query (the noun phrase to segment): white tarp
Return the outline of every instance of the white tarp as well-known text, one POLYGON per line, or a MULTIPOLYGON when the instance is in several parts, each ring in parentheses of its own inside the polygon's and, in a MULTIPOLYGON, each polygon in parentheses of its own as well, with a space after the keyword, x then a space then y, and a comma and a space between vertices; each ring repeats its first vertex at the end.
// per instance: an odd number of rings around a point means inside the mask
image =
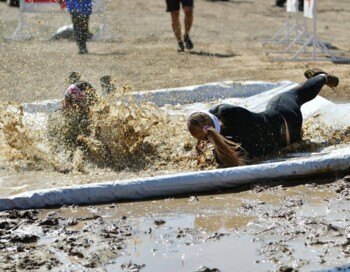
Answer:
POLYGON ((334 171, 342 171, 350 169, 350 148, 346 148, 334 152, 305 159, 299 159, 282 162, 278 162, 214 170, 184 173, 162 176, 110 182, 54 189, 40 190, 32 192, 28 192, 4 199, 0 199, 0 210, 38 208, 42 208, 48 206, 79 205, 83 204, 110 203, 117 202, 121 200, 138 200, 156 197, 168 197, 183 194, 188 194, 229 188, 247 183, 285 178, 290 178, 304 177, 317 174, 324 174, 334 171))
MULTIPOLYGON (((168 197, 181 194, 188 194, 230 188, 239 185, 260 181, 299 178, 350 170, 350 145, 326 148, 320 153, 294 154, 284 161, 268 161, 261 164, 214 170, 193 172, 119 181, 119 180, 101 183, 28 192, 6 198, 0 199, 0 210, 39 208, 51 206, 91 204, 113 202, 124 200, 137 200, 158 197, 168 197)), ((276 94, 288 90, 298 84, 286 81, 274 84, 263 82, 235 83, 231 82, 221 83, 214 83, 177 89, 155 91, 150 94, 143 93, 135 94, 136 99, 144 100, 146 96, 155 102, 158 94, 162 105, 182 103, 191 100, 191 104, 184 105, 179 109, 175 109, 170 114, 185 114, 194 109, 208 108, 207 101, 221 97, 221 102, 226 102, 244 106, 254 111, 260 111, 264 109, 269 99, 276 94), (267 91, 268 87, 273 89, 267 91)), ((326 122, 336 128, 342 128, 350 126, 350 104, 337 105, 319 96, 301 108, 306 119, 309 115, 318 114, 319 121, 326 122)), ((37 110, 41 115, 44 111, 49 112, 56 108, 58 102, 47 102, 42 103, 28 104, 23 108, 32 114, 37 110)))
POLYGON ((308 18, 312 19, 314 18, 317 11, 317 0, 304 0, 304 16, 308 18))

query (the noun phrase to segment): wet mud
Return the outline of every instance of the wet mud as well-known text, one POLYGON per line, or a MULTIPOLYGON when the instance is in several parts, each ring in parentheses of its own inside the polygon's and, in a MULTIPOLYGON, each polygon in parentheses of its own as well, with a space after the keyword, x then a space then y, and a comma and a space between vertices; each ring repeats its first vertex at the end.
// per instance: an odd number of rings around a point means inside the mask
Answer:
POLYGON ((285 182, 283 186, 276 183, 263 183, 246 186, 227 192, 223 192, 212 195, 202 195, 129 203, 122 203, 97 206, 66 206, 58 209, 42 210, 13 210, 0 213, 0 270, 5 271, 51 270, 57 271, 162 271, 170 266, 176 271, 231 271, 236 268, 242 271, 349 271, 350 246, 348 209, 350 198, 350 175, 333 182, 328 179, 316 180, 307 183, 303 181, 285 182))

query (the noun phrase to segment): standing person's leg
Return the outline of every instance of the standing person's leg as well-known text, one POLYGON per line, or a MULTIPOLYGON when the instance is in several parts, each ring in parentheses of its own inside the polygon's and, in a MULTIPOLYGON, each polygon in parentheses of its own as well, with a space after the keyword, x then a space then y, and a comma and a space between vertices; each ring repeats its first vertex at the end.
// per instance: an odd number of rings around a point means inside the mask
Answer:
POLYGON ((193 49, 193 43, 190 38, 189 34, 192 26, 193 20, 193 0, 183 0, 183 9, 185 16, 184 20, 185 30, 184 40, 186 48, 186 49, 190 50, 193 49))
POLYGON ((180 14, 179 10, 175 11, 172 11, 171 14, 171 22, 173 31, 176 38, 179 43, 181 40, 181 26, 179 18, 180 18, 180 14))
POLYGON ((86 45, 88 39, 89 33, 89 15, 81 15, 81 32, 82 30, 81 39, 81 43, 82 49, 84 54, 89 52, 88 51, 86 45))
POLYGON ((75 11, 71 13, 73 25, 74 37, 78 46, 79 50, 79 54, 83 54, 87 53, 85 36, 84 31, 84 24, 85 26, 84 17, 79 12, 75 12, 75 11))
POLYGON ((74 11, 71 13, 71 17, 73 25, 73 35, 76 42, 79 48, 79 41, 78 43, 79 37, 79 13, 78 13, 74 11))
POLYGON ((171 16, 171 23, 172 29, 174 33, 176 39, 178 43, 178 51, 184 51, 184 45, 182 41, 180 18, 180 0, 166 0, 167 10, 165 11, 170 12, 171 16))
POLYGON ((189 35, 192 26, 193 20, 193 8, 191 7, 185 6, 183 9, 185 16, 184 20, 185 30, 185 35, 189 35))

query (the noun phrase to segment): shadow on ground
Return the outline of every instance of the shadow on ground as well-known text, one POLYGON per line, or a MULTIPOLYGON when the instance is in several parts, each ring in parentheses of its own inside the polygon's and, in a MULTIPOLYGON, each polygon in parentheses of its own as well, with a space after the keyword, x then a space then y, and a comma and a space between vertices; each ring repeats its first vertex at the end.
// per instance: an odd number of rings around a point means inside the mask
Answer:
POLYGON ((213 53, 202 51, 191 51, 189 52, 188 53, 188 54, 200 56, 210 57, 221 58, 229 58, 234 57, 239 55, 234 53, 230 54, 213 53))

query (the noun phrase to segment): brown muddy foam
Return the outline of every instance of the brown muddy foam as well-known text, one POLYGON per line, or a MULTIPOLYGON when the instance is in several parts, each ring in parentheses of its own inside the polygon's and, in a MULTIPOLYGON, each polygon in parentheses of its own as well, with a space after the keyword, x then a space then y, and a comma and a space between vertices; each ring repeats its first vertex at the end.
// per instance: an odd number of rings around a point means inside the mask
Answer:
POLYGON ((1 154, 3 167, 19 170, 52 170, 65 173, 72 172, 81 172, 85 173, 94 168, 106 168, 118 171, 124 170, 139 171, 144 171, 150 168, 154 171, 173 169, 180 171, 212 168, 212 160, 205 157, 197 158, 194 153, 195 140, 187 133, 185 116, 172 116, 152 103, 136 104, 128 94, 129 88, 125 87, 119 92, 106 96, 100 97, 88 112, 71 112, 67 113, 60 111, 54 112, 48 117, 47 126, 40 130, 34 129, 23 122, 24 114, 22 106, 13 102, 1 103, 0 108, 1 119, 0 124, 1 154))

